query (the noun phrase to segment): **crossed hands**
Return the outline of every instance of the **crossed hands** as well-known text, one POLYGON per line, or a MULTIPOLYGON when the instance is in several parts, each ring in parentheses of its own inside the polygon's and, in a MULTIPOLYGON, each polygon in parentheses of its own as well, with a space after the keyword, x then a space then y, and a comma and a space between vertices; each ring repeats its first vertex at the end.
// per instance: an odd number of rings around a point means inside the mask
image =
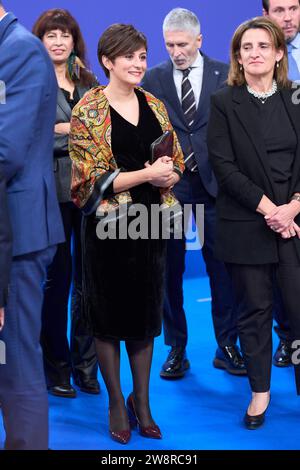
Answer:
POLYGON ((300 239, 300 227, 296 224, 294 220, 295 216, 299 213, 299 209, 292 204, 294 203, 290 203, 275 207, 270 213, 265 216, 265 220, 270 229, 281 235, 282 239, 288 239, 296 236, 300 239))
POLYGON ((164 156, 157 159, 151 166, 149 162, 145 162, 145 167, 149 170, 150 174, 150 181, 152 185, 157 187, 164 188, 171 188, 174 184, 174 176, 173 171, 174 167, 172 157, 164 156))

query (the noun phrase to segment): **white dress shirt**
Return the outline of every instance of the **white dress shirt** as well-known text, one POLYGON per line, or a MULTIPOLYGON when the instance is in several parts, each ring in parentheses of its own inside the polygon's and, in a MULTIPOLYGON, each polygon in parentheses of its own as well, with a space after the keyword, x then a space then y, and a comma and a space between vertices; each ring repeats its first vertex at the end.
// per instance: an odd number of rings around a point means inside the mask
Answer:
POLYGON ((0 19, 0 23, 5 17, 6 16, 8 15, 8 12, 6 12, 0 19))
MULTIPOLYGON (((191 70, 188 76, 190 82, 194 93, 197 108, 198 108, 202 87, 203 77, 204 61, 202 56, 199 51, 197 57, 193 64, 191 64, 191 70)), ((181 91, 182 86, 183 74, 181 70, 175 68, 175 65, 173 68, 173 76, 176 89, 177 93, 180 103, 181 103, 182 93, 182 89, 181 91)))

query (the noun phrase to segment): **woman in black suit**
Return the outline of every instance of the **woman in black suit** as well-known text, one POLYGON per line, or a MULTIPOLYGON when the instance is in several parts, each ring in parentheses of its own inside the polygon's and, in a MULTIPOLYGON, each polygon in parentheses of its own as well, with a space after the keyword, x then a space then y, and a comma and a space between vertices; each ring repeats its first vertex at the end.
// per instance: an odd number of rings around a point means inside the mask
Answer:
MULTIPOLYGON (((255 429, 263 424, 266 410, 270 400, 270 384, 272 353, 272 287, 274 276, 277 277, 292 327, 294 339, 300 339, 300 315, 298 299, 300 288, 300 231, 299 227, 300 199, 300 108, 297 104, 297 95, 287 78, 287 54, 284 36, 280 28, 266 17, 258 17, 243 23, 235 32, 231 47, 231 64, 227 87, 217 92, 213 98, 208 134, 208 143, 210 156, 219 186, 217 202, 217 234, 215 250, 218 258, 226 262, 232 279, 239 310, 238 328, 241 345, 245 359, 252 392, 252 399, 244 418, 247 429, 255 429)), ((300 394, 300 367, 295 365, 297 393, 300 394)))
POLYGON ((93 341, 82 324, 81 311, 81 287, 82 281, 80 233, 81 229, 81 213, 71 200, 70 190, 71 182, 71 161, 69 156, 68 145, 72 109, 89 89, 97 84, 95 76, 86 69, 85 46, 78 23, 67 10, 53 9, 43 13, 34 25, 33 33, 42 40, 53 62, 59 87, 54 142, 54 168, 58 198, 65 230, 66 242, 58 246, 57 253, 48 272, 43 309, 41 342, 43 349, 45 370, 49 393, 63 397, 71 398, 77 395, 70 382, 72 372, 75 382, 83 392, 99 394, 99 384, 97 380, 97 363, 93 341), (72 281, 71 316, 72 320, 70 348, 67 338, 68 300, 72 281))

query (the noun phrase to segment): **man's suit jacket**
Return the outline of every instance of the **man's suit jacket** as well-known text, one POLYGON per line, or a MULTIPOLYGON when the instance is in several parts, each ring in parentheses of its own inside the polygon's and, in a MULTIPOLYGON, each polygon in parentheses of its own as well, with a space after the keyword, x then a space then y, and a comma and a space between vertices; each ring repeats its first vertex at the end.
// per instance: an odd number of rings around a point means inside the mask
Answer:
POLYGON ((35 37, 20 25, 13 14, 9 13, 0 23, 0 78, 6 85, 6 104, 0 104, 0 163, 3 169, 7 184, 7 196, 13 234, 13 256, 39 251, 63 241, 64 236, 60 213, 57 201, 53 171, 53 140, 57 93, 57 83, 52 63, 41 41, 35 37))
MULTIPOLYGON (((219 187, 217 202, 217 224, 216 247, 215 253, 218 258, 226 262, 248 264, 261 264, 278 262, 278 256, 276 234, 268 228, 263 216, 255 211, 264 194, 276 204, 280 203, 277 198, 267 154, 257 115, 246 87, 241 87, 228 87, 218 91, 212 98, 211 114, 208 129, 208 145, 210 157, 219 187)), ((280 93, 287 112, 297 136, 298 142, 290 185, 289 197, 295 192, 300 192, 300 106, 292 103, 292 90, 282 89, 280 93)), ((293 241, 300 256, 300 240, 294 237, 293 241)), ((296 219, 299 225, 299 215, 296 219)))
POLYGON ((6 189, 6 183, 3 175, 0 169, 0 308, 6 304, 8 289, 9 280, 9 276, 12 254, 12 241, 10 224, 7 206, 6 189))
POLYGON ((204 65, 202 90, 195 120, 191 128, 187 125, 177 93, 173 77, 173 65, 171 59, 147 71, 141 86, 163 101, 166 106, 170 120, 178 137, 185 156, 186 155, 191 141, 195 155, 201 179, 208 193, 214 197, 217 195, 217 184, 208 157, 208 152, 206 142, 207 125, 209 116, 210 100, 211 94, 223 86, 227 78, 228 72, 228 65, 212 60, 203 53, 204 65))

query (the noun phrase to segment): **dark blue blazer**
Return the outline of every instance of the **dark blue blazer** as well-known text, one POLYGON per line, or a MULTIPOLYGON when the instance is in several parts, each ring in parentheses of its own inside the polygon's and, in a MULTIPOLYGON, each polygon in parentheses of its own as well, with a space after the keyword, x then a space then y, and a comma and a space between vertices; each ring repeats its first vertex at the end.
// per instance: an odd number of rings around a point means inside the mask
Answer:
POLYGON ((210 102, 210 98, 213 93, 225 84, 228 74, 228 65, 211 59, 202 53, 204 60, 203 83, 197 114, 193 126, 189 128, 184 117, 180 101, 179 101, 173 77, 173 63, 169 60, 147 71, 142 84, 145 89, 164 102, 166 106, 171 122, 176 132, 185 155, 190 144, 189 139, 190 137, 198 166, 200 177, 208 193, 216 198, 217 190, 217 184, 208 157, 208 152, 206 142, 207 127, 209 116, 210 102))
POLYGON ((6 183, 0 167, 0 308, 6 304, 8 289, 9 279, 9 275, 11 263, 12 251, 12 243, 10 223, 8 214, 6 192, 6 183))
POLYGON ((63 241, 64 237, 63 228, 56 193, 53 171, 53 145, 57 95, 57 83, 52 63, 47 52, 40 40, 35 37, 19 24, 15 16, 10 12, 0 23, 0 80, 6 84, 6 103, 0 104, 0 162, 7 184, 7 194, 9 211, 13 234, 13 256, 39 251, 63 241))

